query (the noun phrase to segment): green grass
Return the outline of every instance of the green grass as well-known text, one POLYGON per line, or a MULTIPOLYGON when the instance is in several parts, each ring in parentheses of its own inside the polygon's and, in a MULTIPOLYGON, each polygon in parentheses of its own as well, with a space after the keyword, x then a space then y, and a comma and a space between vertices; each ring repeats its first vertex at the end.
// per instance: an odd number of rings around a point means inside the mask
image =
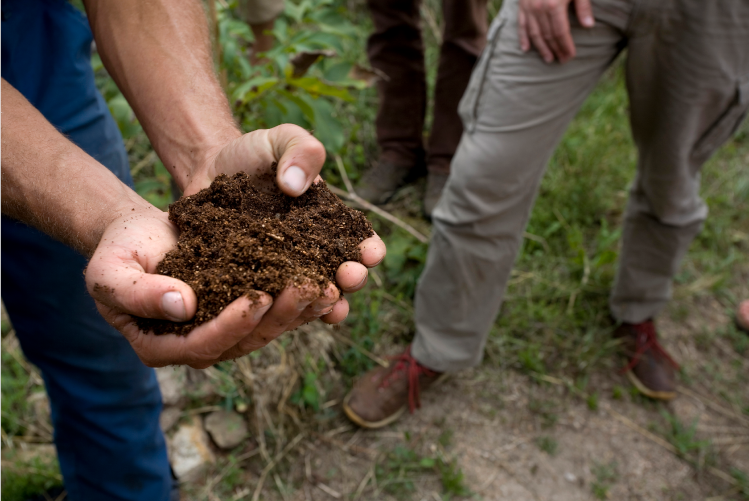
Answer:
POLYGON ((559 419, 558 410, 559 403, 552 400, 543 400, 531 399, 528 405, 528 410, 539 417, 542 428, 546 429, 554 427, 559 419))
POLYGON ((29 415, 29 406, 27 400, 31 384, 26 370, 19 362, 20 353, 12 354, 4 348, 2 354, 2 376, 1 380, 2 392, 2 426, 3 432, 11 436, 23 434, 26 427, 24 423, 29 415))
POLYGON ((746 473, 734 467, 731 471, 731 476, 736 480, 738 489, 738 493, 741 498, 745 500, 749 500, 749 475, 746 473))
MULTIPOLYGON (((464 475, 457 460, 453 458, 447 458, 439 452, 433 455, 422 455, 410 446, 398 445, 388 452, 383 460, 376 465, 375 472, 378 489, 398 499, 411 499, 416 489, 416 482, 422 475, 437 475, 442 486, 442 499, 451 499, 456 496, 461 497, 471 496, 471 492, 465 483, 464 475)), ((442 444, 445 439, 444 433, 438 441, 442 444)))
POLYGON ((426 472, 432 472, 436 466, 436 460, 430 457, 423 457, 410 448, 400 445, 389 452, 383 460, 375 467, 375 472, 378 488, 384 492, 394 496, 399 499, 407 499, 416 489, 414 481, 417 476, 426 472))
POLYGON ((7 501, 25 501, 31 497, 39 495, 51 489, 62 485, 62 479, 56 457, 43 457, 39 456, 27 458, 13 452, 5 452, 3 456, 2 481, 2 500, 7 501))
POLYGON ((558 451, 558 442, 554 438, 547 435, 544 435, 537 437, 536 442, 537 446, 543 451, 552 456, 556 455, 558 451))
POLYGON ((710 440, 698 440, 696 436, 697 420, 693 421, 691 425, 685 425, 677 416, 662 410, 661 414, 665 422, 663 432, 665 437, 675 448, 678 455, 682 458, 694 463, 696 457, 702 456, 707 452, 711 445, 710 440))
POLYGON ((595 478, 591 485, 591 489, 593 494, 596 499, 605 500, 609 498, 609 491, 612 486, 618 479, 618 469, 617 464, 614 460, 608 463, 597 463, 590 469, 595 478))

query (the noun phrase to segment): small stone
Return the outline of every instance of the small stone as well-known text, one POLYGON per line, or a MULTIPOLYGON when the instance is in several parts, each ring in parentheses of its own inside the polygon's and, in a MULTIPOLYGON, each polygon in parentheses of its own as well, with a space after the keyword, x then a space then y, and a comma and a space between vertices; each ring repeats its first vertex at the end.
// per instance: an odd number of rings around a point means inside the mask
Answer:
POLYGON ((167 406, 172 405, 177 405, 183 401, 185 392, 184 390, 186 378, 186 370, 185 366, 179 366, 175 367, 163 367, 155 369, 162 396, 163 403, 167 406))
POLYGON ((216 411, 207 416, 204 424, 205 428, 218 447, 222 449, 231 449, 242 443, 249 436, 247 425, 243 417, 238 413, 231 411, 216 411))
POLYGON ((200 425, 199 418, 189 424, 181 426, 169 441, 169 455, 172 467, 177 478, 181 481, 194 479, 211 463, 215 462, 215 457, 210 448, 208 437, 200 425))
POLYGON ((160 416, 160 424, 163 432, 165 433, 169 431, 178 421, 181 415, 181 411, 180 408, 172 406, 165 406, 160 416))
POLYGON ((572 473, 571 472, 568 472, 564 473, 564 478, 568 481, 572 483, 576 482, 577 480, 576 476, 572 473))

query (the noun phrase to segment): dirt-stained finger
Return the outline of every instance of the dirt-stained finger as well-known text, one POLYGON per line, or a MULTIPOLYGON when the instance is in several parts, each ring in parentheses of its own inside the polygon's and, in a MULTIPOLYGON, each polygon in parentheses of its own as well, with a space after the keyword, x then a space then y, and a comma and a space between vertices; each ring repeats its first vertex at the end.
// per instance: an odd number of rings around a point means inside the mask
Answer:
POLYGON ((242 296, 231 303, 216 317, 208 322, 197 327, 186 336, 188 342, 185 348, 188 356, 203 360, 215 359, 240 341, 254 330, 258 326, 275 303, 269 294, 256 291, 257 297, 242 296))
POLYGON ((269 131, 268 137, 278 162, 277 173, 277 182, 282 191, 290 196, 298 196, 305 192, 317 177, 325 161, 326 153, 322 144, 308 131, 295 125, 286 124, 275 127, 269 131))
POLYGON ((374 267, 381 263, 386 254, 386 248, 385 244, 379 236, 375 233, 373 236, 366 239, 359 244, 359 249, 361 253, 361 263, 368 268, 374 267))
POLYGON ((308 315, 311 317, 320 316, 321 312, 328 310, 338 301, 340 294, 338 287, 332 283, 328 283, 322 296, 318 297, 307 306, 302 315, 308 315))
POLYGON ((336 273, 336 282, 341 289, 345 292, 354 292, 361 289, 367 283, 368 272, 366 267, 359 263, 349 261, 342 264, 338 269, 336 273))
POLYGON ((319 296, 319 290, 316 285, 311 284, 306 286, 286 288, 277 296, 272 307, 265 314, 262 319, 252 332, 239 341, 236 345, 236 350, 232 350, 238 357, 264 346, 287 330, 291 324, 299 318, 307 307, 319 296))
POLYGON ((336 304, 333 308, 332 312, 328 314, 321 317, 320 320, 328 324, 337 324, 341 322, 346 319, 349 312, 349 304, 345 298, 341 298, 336 304))

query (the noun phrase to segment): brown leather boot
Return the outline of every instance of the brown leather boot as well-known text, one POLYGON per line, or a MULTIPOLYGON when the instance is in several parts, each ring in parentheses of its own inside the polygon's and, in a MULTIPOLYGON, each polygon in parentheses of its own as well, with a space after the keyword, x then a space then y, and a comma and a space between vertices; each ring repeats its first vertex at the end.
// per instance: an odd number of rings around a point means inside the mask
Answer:
POLYGON ((428 172, 427 183, 423 203, 424 214, 427 219, 431 219, 434 210, 440 199, 448 178, 450 174, 444 173, 428 172))
POLYGON ((745 300, 739 304, 739 306, 737 309, 735 321, 737 328, 741 331, 749 334, 749 300, 745 300))
POLYGON ((395 193, 398 189, 406 184, 412 172, 412 166, 396 164, 388 160, 381 159, 363 175, 355 188, 356 194, 368 201, 375 204, 382 204, 387 202, 395 193))
POLYGON ((622 339, 622 348, 624 353, 630 360, 628 364, 623 370, 631 381, 640 392, 651 398, 663 400, 670 400, 676 397, 676 372, 679 366, 658 342, 655 327, 652 319, 638 324, 622 323, 614 332, 615 337, 622 339))
POLYGON ((399 356, 394 358, 388 367, 381 367, 371 370, 359 379, 344 400, 343 409, 347 416, 356 424, 365 428, 381 428, 397 420, 408 406, 411 413, 420 406, 419 394, 421 389, 426 389, 442 375, 423 366, 411 356, 410 346, 399 356))

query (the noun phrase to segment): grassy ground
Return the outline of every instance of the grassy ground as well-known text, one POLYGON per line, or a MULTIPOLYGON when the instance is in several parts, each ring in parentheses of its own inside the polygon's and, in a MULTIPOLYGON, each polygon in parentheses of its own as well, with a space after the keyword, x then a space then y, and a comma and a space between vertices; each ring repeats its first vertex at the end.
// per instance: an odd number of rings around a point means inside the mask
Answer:
MULTIPOLYGON (((300 351, 293 366, 298 379, 286 405, 302 420, 266 430, 246 447, 223 456, 202 480, 184 487, 188 499, 250 499, 268 457, 240 460, 261 442, 280 455, 300 431, 303 439, 281 457, 265 481, 267 499, 322 499, 339 494, 362 499, 444 499, 465 497, 523 499, 525 495, 500 490, 515 485, 529 492, 527 499, 549 499, 545 492, 562 494, 575 487, 569 499, 704 499, 749 499, 749 391, 745 382, 749 364, 749 339, 731 326, 730 317, 739 299, 749 297, 749 171, 749 127, 745 126, 704 168, 702 193, 711 210, 702 234, 695 240, 676 280, 674 300, 660 319, 665 344, 682 363, 680 399, 673 405, 656 404, 633 393, 617 371, 620 366, 610 334, 607 301, 615 270, 627 187, 634 176, 636 157, 629 129, 622 67, 616 63, 601 81, 571 125, 549 166, 501 312, 493 327, 482 366, 453 378, 425 402, 430 408, 388 431, 371 434, 354 431, 343 419, 336 406, 355 376, 377 363, 372 355, 393 353, 412 337, 412 295, 426 256, 426 246, 402 230, 372 215, 378 233, 386 240, 390 253, 365 290, 349 297, 352 312, 340 329, 331 332, 337 340, 324 358, 312 350, 300 351), (617 437, 662 468, 665 487, 633 478, 639 459, 621 452, 617 437), (577 461, 584 465, 571 482, 564 467, 577 461), (479 459, 482 443, 496 446, 479 459), (666 482, 683 470, 685 481, 666 482), (492 491, 492 481, 505 486, 492 491)), ((22 358, 8 325, 3 329, 3 494, 14 500, 59 482, 57 467, 17 455, 30 442, 49 441, 49 432, 28 396, 41 391, 40 378, 22 358)), ((376 159, 373 123, 377 96, 372 88, 353 93, 353 101, 334 104, 346 141, 340 152, 353 181, 376 159)), ((171 196, 166 176, 142 132, 136 125, 125 132, 138 190, 163 206, 171 196)), ((419 217, 422 182, 403 190, 385 208, 428 234, 430 226, 419 217)), ((342 58, 365 63, 363 48, 370 23, 363 8, 358 7, 347 14, 360 29, 344 45, 342 58)), ((428 68, 433 83, 440 21, 438 2, 428 1, 424 10, 428 68)), ((249 389, 234 365, 225 363, 218 368, 225 377, 221 397, 228 406, 244 403, 249 389)), ((300 333, 264 351, 270 359, 283 349, 292 354, 300 333)), ((343 186, 331 158, 322 173, 330 183, 343 186)), ((117 91, 103 75, 99 81, 105 94, 117 106, 117 91)))

